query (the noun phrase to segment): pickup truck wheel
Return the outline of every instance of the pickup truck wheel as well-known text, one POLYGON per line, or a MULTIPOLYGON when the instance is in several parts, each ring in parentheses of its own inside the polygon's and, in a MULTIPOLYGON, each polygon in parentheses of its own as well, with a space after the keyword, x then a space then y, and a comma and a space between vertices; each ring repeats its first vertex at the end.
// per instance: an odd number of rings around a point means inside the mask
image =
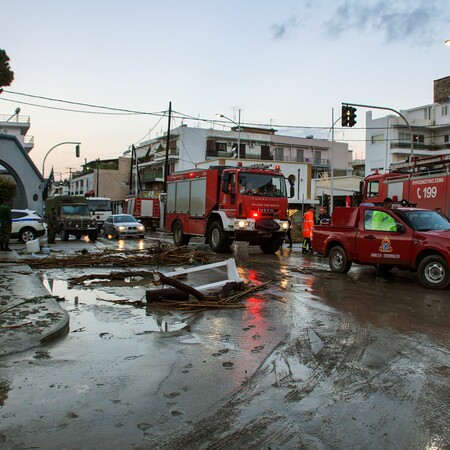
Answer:
POLYGON ((224 231, 221 224, 217 220, 211 224, 209 231, 209 240, 210 246, 213 251, 217 253, 225 253, 230 251, 230 248, 233 241, 230 239, 224 231))
POLYGON ((70 237, 69 231, 64 228, 62 228, 61 231, 61 240, 64 241, 68 241, 69 239, 69 235, 70 237))
POLYGON ((278 234, 274 234, 271 239, 267 240, 260 244, 260 249, 266 254, 272 254, 279 250, 282 244, 283 236, 284 235, 278 234))
POLYGON ((331 249, 329 256, 329 266, 332 271, 336 273, 341 273, 346 274, 350 269, 353 262, 349 262, 345 250, 340 246, 336 246, 331 249))
POLYGON ((450 283, 450 276, 448 264, 443 256, 435 255, 429 255, 420 262, 418 269, 419 280, 425 287, 433 289, 445 289, 450 283))
POLYGON ((190 239, 190 235, 188 235, 184 234, 183 230, 183 226, 181 222, 177 220, 173 225, 172 229, 173 231, 173 239, 174 243, 177 247, 186 245, 189 243, 190 239))

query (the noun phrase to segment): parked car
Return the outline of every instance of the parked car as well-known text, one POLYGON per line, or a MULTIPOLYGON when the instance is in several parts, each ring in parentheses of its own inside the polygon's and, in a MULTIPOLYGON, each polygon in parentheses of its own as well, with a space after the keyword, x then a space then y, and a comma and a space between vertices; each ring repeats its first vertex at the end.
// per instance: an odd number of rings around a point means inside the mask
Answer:
POLYGON ((45 226, 43 218, 35 211, 29 210, 24 210, 12 209, 12 222, 11 239, 18 239, 23 242, 27 242, 35 239, 45 234, 45 226))
POLYGON ((135 237, 144 238, 145 232, 145 226, 141 223, 134 217, 132 215, 124 214, 115 214, 110 216, 105 220, 104 225, 104 234, 108 237, 112 236, 117 239, 124 237, 135 237))

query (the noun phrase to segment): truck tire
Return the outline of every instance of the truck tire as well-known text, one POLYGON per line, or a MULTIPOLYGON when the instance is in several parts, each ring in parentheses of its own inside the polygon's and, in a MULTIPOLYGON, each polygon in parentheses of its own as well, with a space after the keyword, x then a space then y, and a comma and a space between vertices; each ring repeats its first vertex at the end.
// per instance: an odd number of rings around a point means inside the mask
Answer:
POLYGON ((332 248, 329 254, 329 266, 332 271, 336 273, 340 273, 344 274, 348 272, 352 266, 352 262, 349 262, 345 251, 343 247, 337 245, 332 248))
POLYGON ((212 250, 217 253, 225 253, 230 251, 230 248, 233 242, 229 237, 224 231, 222 226, 220 222, 214 221, 211 225, 209 229, 209 243, 212 250))
POLYGON ((61 240, 64 241, 68 241, 69 239, 70 234, 68 230, 63 227, 61 230, 61 240))
POLYGON ((420 262, 418 269, 418 273, 419 279, 423 286, 433 289, 446 289, 450 283, 450 277, 449 268, 445 258, 439 255, 429 255, 420 262))
POLYGON ((188 244, 191 236, 183 233, 183 227, 182 223, 178 220, 176 221, 175 221, 172 228, 173 232, 173 238, 174 244, 178 247, 183 246, 188 244))
POLYGON ((36 238, 36 234, 34 229, 28 227, 22 229, 19 234, 20 241, 24 243, 34 240, 36 238))
POLYGON ((283 235, 280 233, 276 234, 274 234, 271 239, 266 240, 260 244, 260 249, 266 254, 272 254, 278 251, 280 248, 282 244, 283 239, 283 235))
POLYGON ((90 241, 95 242, 97 240, 98 236, 98 232, 96 231, 93 231, 89 232, 88 236, 90 240, 90 241))

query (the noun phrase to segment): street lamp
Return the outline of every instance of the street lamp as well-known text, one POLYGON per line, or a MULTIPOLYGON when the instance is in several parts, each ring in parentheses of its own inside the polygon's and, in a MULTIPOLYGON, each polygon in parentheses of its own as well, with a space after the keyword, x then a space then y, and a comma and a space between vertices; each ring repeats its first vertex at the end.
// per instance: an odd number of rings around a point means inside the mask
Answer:
POLYGON ((444 44, 445 42, 445 45, 450 46, 450 39, 446 39, 448 40, 445 40, 444 44))
POLYGON ((44 168, 46 159, 50 152, 55 148, 62 145, 67 144, 75 144, 76 146, 76 157, 79 157, 80 155, 80 147, 79 147, 81 143, 79 142, 65 141, 67 142, 62 142, 57 144, 51 148, 50 149, 46 154, 43 160, 42 167, 42 175, 45 179, 44 168))
POLYGON ((21 110, 20 107, 17 107, 14 114, 9 117, 6 121, 7 122, 8 122, 15 116, 17 116, 17 122, 18 120, 18 116, 21 110))
POLYGON ((241 121, 241 111, 239 108, 238 117, 238 123, 226 116, 220 113, 217 113, 216 116, 217 117, 226 119, 231 122, 237 126, 238 135, 237 154, 237 160, 239 163, 240 157, 240 137, 241 129, 240 125, 241 121))

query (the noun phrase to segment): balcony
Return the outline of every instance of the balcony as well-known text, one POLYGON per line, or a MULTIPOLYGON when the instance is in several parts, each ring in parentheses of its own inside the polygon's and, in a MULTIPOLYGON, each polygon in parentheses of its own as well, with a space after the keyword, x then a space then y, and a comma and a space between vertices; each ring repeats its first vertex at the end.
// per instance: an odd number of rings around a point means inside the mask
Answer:
MULTIPOLYGON (((414 150, 426 150, 430 151, 443 150, 450 149, 450 143, 436 144, 427 144, 416 142, 414 144, 414 150)), ((411 143, 403 141, 393 141, 390 145, 390 149, 411 149, 411 143)))

